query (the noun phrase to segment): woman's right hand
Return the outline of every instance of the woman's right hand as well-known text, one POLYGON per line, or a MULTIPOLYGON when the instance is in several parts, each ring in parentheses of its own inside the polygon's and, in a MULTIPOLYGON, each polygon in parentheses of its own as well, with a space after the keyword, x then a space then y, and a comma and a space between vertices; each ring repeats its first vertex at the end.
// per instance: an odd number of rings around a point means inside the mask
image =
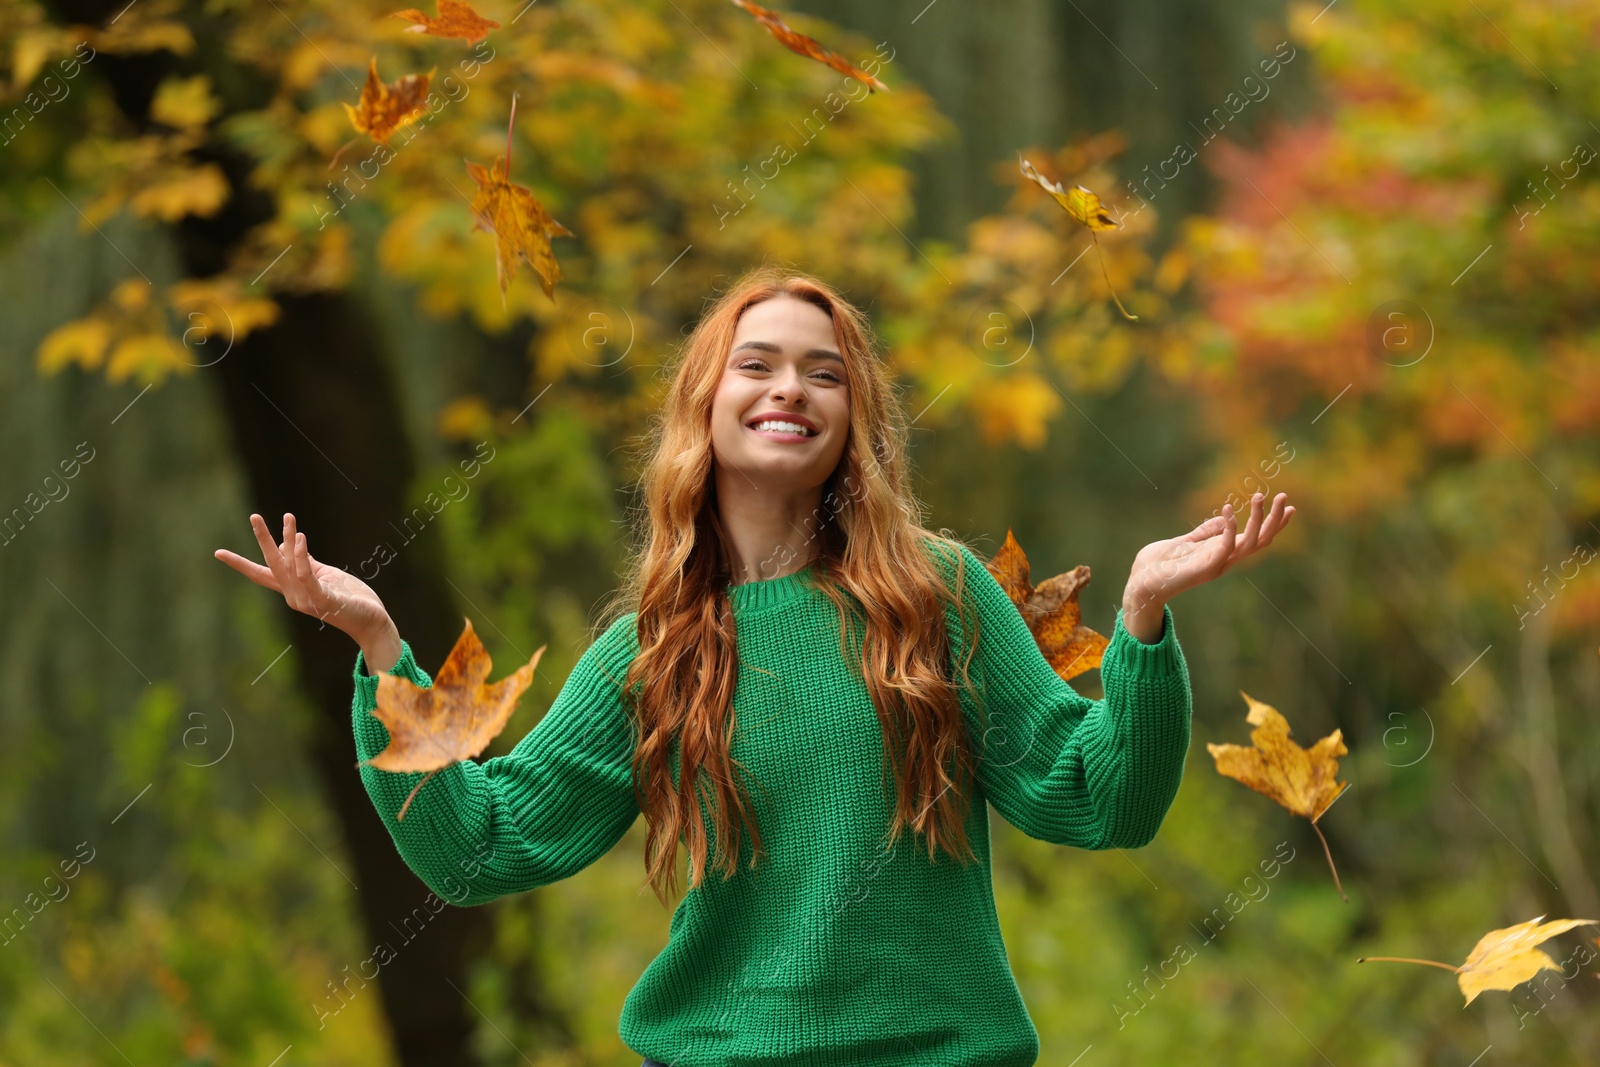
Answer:
MULTIPOLYGON (((358 578, 341 569, 316 561, 309 553, 305 535, 296 530, 294 515, 285 513, 282 545, 275 544, 263 518, 255 513, 249 517, 267 566, 263 566, 225 549, 218 549, 213 555, 254 582, 282 594, 290 608, 318 618, 350 635, 365 650, 375 653, 398 635, 394 624, 376 593, 358 578)), ((398 648, 398 639, 391 641, 398 648)))

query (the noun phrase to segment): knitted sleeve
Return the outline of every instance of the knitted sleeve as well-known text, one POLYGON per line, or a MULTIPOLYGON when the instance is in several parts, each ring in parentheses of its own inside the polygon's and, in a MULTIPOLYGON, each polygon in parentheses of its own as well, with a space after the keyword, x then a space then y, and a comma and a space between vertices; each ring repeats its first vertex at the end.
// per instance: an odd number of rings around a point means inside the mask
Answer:
MULTIPOLYGON (((463 760, 437 772, 417 793, 402 822, 394 817, 424 772, 387 772, 360 762, 359 776, 406 864, 441 898, 460 906, 478 905, 569 877, 603 856, 624 834, 639 814, 632 787, 633 724, 621 699, 621 683, 638 645, 633 613, 616 620, 581 657, 543 718, 508 753, 482 761, 463 760)), ((360 652, 354 667, 353 725, 357 755, 365 762, 389 743, 388 728, 373 715, 379 678, 368 674, 360 652)), ((402 641, 402 654, 390 672, 427 689, 433 681, 414 659, 409 644, 402 641)))
MULTIPOLYGON (((1086 849, 1138 848, 1153 840, 1178 791, 1190 740, 1192 697, 1186 664, 1176 638, 1170 606, 1164 608, 1161 638, 1145 644, 1125 629, 1121 609, 1100 666, 1106 696, 1097 702, 1081 696, 1051 668, 1019 611, 980 560, 964 544, 963 602, 977 619, 976 652, 967 670, 984 698, 979 710, 963 695, 972 728, 980 783, 989 801, 1006 820, 1031 837, 1086 849)), ((952 607, 947 609, 953 652, 964 653, 966 639, 952 607)))

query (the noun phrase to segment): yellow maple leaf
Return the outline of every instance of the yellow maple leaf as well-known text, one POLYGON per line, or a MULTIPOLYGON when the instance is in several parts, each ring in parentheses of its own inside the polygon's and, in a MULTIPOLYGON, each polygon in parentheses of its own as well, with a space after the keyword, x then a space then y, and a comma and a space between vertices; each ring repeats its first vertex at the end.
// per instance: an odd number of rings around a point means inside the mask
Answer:
MULTIPOLYGON (((1098 252, 1097 232, 1120 229, 1122 224, 1110 216, 1101 203, 1097 195, 1082 185, 1075 185, 1070 189, 1064 189, 1060 182, 1048 180, 1019 154, 1019 163, 1022 174, 1046 192, 1077 221, 1089 228, 1098 252)), ((1124 309, 1112 286, 1102 258, 1100 263, 1107 286, 1119 311, 1129 320, 1138 322, 1138 317, 1124 309)))
POLYGON ((1565 919, 1542 922, 1544 915, 1510 927, 1492 930, 1481 937, 1462 965, 1454 966, 1437 961, 1405 957, 1371 956, 1358 958, 1357 962, 1379 961, 1410 962, 1438 967, 1457 973, 1459 986, 1469 1004, 1484 990, 1508 991, 1544 970, 1561 970, 1551 957, 1536 946, 1554 936, 1576 926, 1596 923, 1600 920, 1565 919))
POLYGON ((1341 898, 1345 899, 1326 841, 1316 822, 1350 783, 1337 781, 1337 757, 1348 753, 1338 728, 1307 750, 1291 740, 1287 720, 1273 706, 1257 701, 1241 691, 1250 708, 1246 720, 1255 726, 1251 734, 1253 747, 1208 743, 1207 750, 1214 758, 1217 771, 1276 801, 1292 813, 1309 819, 1322 842, 1341 898))

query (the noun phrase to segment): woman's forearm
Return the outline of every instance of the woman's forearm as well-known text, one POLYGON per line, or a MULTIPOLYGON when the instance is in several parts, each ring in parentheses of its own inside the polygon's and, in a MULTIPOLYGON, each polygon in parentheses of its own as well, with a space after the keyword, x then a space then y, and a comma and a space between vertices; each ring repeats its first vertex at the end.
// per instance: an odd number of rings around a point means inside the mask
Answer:
POLYGON ((386 627, 357 641, 363 653, 363 662, 369 675, 375 675, 387 672, 398 662, 402 649, 401 637, 393 620, 385 616, 386 627))
POLYGON ((1142 643, 1149 645, 1158 644, 1162 640, 1166 604, 1147 593, 1136 592, 1131 582, 1124 594, 1122 617, 1124 628, 1142 643))

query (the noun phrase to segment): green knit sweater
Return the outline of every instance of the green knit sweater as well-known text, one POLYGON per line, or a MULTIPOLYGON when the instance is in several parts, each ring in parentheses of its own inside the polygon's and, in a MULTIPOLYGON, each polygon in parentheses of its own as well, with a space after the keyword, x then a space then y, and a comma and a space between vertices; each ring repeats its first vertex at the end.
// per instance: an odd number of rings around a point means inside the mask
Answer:
MULTIPOLYGON (((981 769, 965 831, 980 862, 963 867, 942 850, 931 864, 924 843, 906 830, 892 851, 881 845, 895 807, 883 779, 881 730, 863 680, 841 659, 837 610, 817 585, 812 564, 788 576, 729 587, 740 658, 732 755, 761 783, 750 791, 768 855, 750 871, 748 834, 738 875, 727 881, 714 872, 678 904, 668 940, 624 1001, 618 1033, 635 1053, 678 1067, 777 1064, 840 1067, 930 1064, 1028 1067, 1039 1057, 1039 1039, 1008 964, 992 894, 987 804, 1032 838, 1085 849, 1138 848, 1152 841, 1179 788, 1190 738, 1191 700, 1187 669, 1166 607, 1160 641, 1147 645, 1125 630, 1120 610, 1101 668, 1106 698, 1094 702, 1080 695, 1050 668, 1020 614, 976 556, 963 546, 967 599, 979 616, 978 650, 969 669, 985 690, 989 719, 979 738, 977 710, 962 696, 981 769)), ((406 863, 442 899, 467 907, 571 877, 613 848, 639 816, 630 780, 634 730, 620 698, 620 682, 638 646, 633 614, 618 619, 584 653, 543 718, 505 755, 443 769, 419 791, 402 823, 393 817, 422 773, 393 773, 361 765, 360 776, 406 863)), ((373 715, 377 682, 357 654, 353 714, 357 752, 364 761, 386 747, 388 729, 373 715)), ((405 643, 392 673, 425 687, 432 684, 405 643)), ((945 615, 955 650, 965 648, 954 611, 945 615)))

